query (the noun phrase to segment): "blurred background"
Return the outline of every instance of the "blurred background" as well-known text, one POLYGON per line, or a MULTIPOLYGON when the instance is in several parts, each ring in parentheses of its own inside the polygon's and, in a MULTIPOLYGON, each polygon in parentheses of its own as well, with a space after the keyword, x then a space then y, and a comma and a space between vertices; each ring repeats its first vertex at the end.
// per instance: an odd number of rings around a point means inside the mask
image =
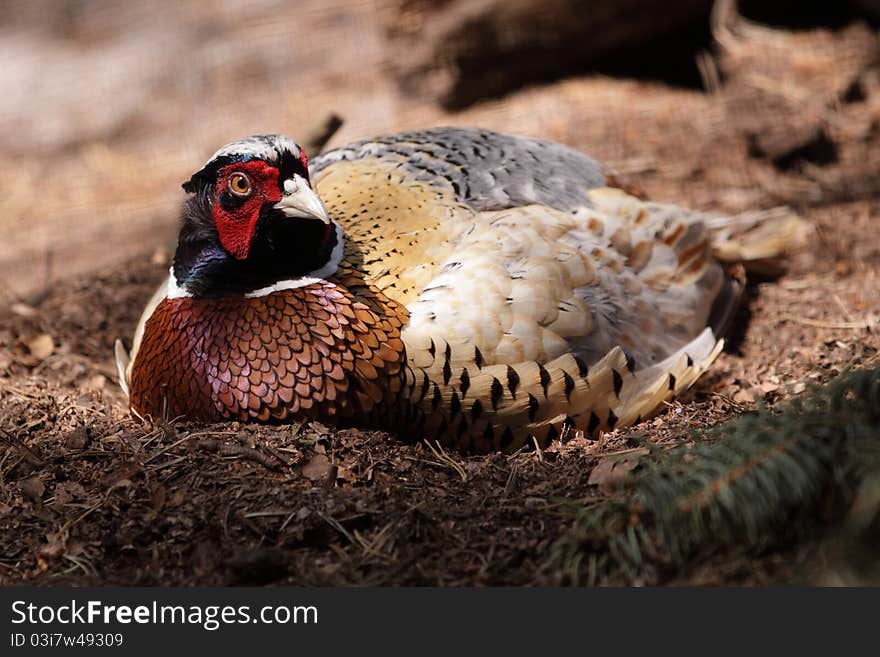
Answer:
POLYGON ((0 59, 3 63, 0 102, 0 224, 9 237, 0 243, 0 284, 14 295, 34 295, 55 280, 111 267, 137 256, 166 261, 173 246, 182 183, 220 145, 248 133, 283 132, 303 141, 333 112, 345 119, 329 146, 378 133, 446 124, 464 124, 562 141, 604 160, 642 185, 652 196, 704 208, 735 211, 785 202, 799 207, 869 198, 878 191, 877 140, 880 112, 875 69, 880 2, 870 0, 745 2, 698 0, 222 0, 128 2, 101 0, 0 0, 0 59))

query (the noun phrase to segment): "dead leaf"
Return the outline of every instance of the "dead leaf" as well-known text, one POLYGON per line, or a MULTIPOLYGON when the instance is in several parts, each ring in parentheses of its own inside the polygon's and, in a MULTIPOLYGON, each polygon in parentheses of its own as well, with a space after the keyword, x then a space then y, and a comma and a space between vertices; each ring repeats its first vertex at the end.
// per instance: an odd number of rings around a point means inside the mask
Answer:
MULTIPOLYGON (((635 458, 605 457, 591 471, 588 481, 588 485, 596 485, 604 493, 610 493, 615 491, 618 485, 626 476, 631 471, 636 467, 639 461, 635 458)), ((633 452, 633 456, 647 453, 648 449, 640 449, 633 452)))
POLYGON ((86 498, 86 492, 83 486, 79 482, 66 481, 57 484, 54 489, 54 505, 63 506, 69 504, 74 501, 86 498))
POLYGON ((337 471, 336 476, 337 480, 344 481, 352 483, 357 482, 359 478, 355 472, 355 469, 352 467, 344 466, 340 466, 337 471))
POLYGON ((302 472, 303 476, 312 481, 324 481, 328 479, 332 468, 332 464, 326 456, 322 454, 315 454, 302 468, 302 472))
POLYGON ((740 404, 747 404, 754 403, 755 397, 751 389, 748 390, 742 389, 736 392, 733 396, 733 402, 740 404))
POLYGON ((141 468, 136 462, 129 462, 122 464, 105 475, 102 482, 108 491, 121 486, 130 486, 134 477, 140 472, 141 468))
POLYGON ((23 495, 36 502, 40 501, 45 491, 45 486, 41 480, 37 477, 32 477, 27 479, 26 479, 20 483, 20 489, 23 495))
POLYGON ((74 428, 68 435, 66 441, 66 447, 70 450, 80 450, 84 449, 88 442, 88 434, 86 428, 80 425, 80 426, 74 428))
POLYGON ((52 337, 47 334, 40 334, 30 340, 27 344, 29 350, 32 355, 39 360, 43 360, 49 357, 54 350, 54 342, 52 337))
POLYGON ((41 558, 56 558, 66 551, 67 532, 58 532, 56 533, 48 533, 46 536, 47 543, 39 551, 41 558))
POLYGON ((186 499, 187 494, 185 490, 181 488, 176 488, 172 493, 166 504, 167 508, 174 508, 178 507, 182 505, 186 499))
POLYGON ((157 483, 151 487, 151 505, 154 511, 157 512, 161 511, 166 501, 166 487, 160 483, 157 483))

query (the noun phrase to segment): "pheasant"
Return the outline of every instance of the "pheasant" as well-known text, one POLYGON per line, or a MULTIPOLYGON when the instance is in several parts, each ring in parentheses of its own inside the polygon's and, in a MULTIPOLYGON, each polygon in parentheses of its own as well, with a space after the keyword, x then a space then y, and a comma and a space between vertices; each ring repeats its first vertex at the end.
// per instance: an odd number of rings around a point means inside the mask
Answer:
POLYGON ((282 135, 251 136, 225 145, 182 187, 189 193, 170 274, 148 304, 137 327, 129 355, 117 340, 116 353, 121 383, 135 415, 273 422, 314 419, 336 425, 384 428, 405 439, 431 439, 472 452, 511 451, 534 440, 542 446, 569 428, 591 435, 640 421, 700 377, 722 348, 722 335, 738 303, 741 284, 727 263, 776 257, 798 238, 801 221, 784 212, 720 219, 640 198, 597 161, 560 144, 464 128, 441 128, 361 141, 320 155, 311 164, 297 143, 282 135))

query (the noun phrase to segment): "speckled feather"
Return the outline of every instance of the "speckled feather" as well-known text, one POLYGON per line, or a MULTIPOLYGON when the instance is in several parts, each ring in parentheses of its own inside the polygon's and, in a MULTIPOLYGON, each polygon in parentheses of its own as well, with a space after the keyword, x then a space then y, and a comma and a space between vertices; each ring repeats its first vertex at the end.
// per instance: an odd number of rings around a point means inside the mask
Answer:
MULTIPOLYGON (((317 284, 253 299, 166 299, 142 322, 144 338, 129 367, 132 408, 141 413, 266 420, 307 417, 389 429, 408 439, 431 438, 469 450, 515 449, 533 437, 544 444, 570 426, 592 434, 636 421, 654 412, 668 397, 692 384, 716 356, 722 345, 709 324, 714 316, 729 317, 739 295, 713 255, 713 236, 728 224, 673 206, 646 202, 626 192, 598 162, 561 145, 467 129, 445 128, 364 141, 318 156, 311 165, 312 179, 331 216, 345 230, 345 255, 336 274, 317 284)), ((762 235, 789 234, 792 220, 787 215, 762 235)), ((724 232, 725 252, 734 253, 736 238, 724 232)))

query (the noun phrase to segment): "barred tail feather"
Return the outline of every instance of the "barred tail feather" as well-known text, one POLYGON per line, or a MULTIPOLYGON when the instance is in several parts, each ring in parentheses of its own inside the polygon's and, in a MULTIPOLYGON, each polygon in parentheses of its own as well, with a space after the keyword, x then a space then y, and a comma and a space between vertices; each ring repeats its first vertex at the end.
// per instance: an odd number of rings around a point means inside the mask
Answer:
POLYGON ((544 365, 531 361, 508 365, 496 365, 465 369, 467 375, 451 377, 444 386, 434 380, 422 386, 426 374, 415 369, 409 372, 407 389, 414 394, 413 402, 420 420, 414 423, 421 434, 410 437, 436 436, 442 441, 471 451, 514 450, 535 439, 541 446, 561 435, 565 428, 576 429, 593 436, 616 427, 629 425, 654 413, 664 401, 692 385, 721 351, 723 343, 707 328, 700 336, 660 363, 641 370, 633 370, 631 358, 618 346, 589 367, 573 354, 565 354, 544 365))
POLYGON ((637 384, 630 388, 628 395, 622 397, 617 413, 622 423, 629 424, 653 415, 659 408, 663 402, 689 388, 708 368, 723 349, 724 339, 717 339, 711 328, 707 328, 697 338, 663 361, 636 373, 635 377, 637 384))

